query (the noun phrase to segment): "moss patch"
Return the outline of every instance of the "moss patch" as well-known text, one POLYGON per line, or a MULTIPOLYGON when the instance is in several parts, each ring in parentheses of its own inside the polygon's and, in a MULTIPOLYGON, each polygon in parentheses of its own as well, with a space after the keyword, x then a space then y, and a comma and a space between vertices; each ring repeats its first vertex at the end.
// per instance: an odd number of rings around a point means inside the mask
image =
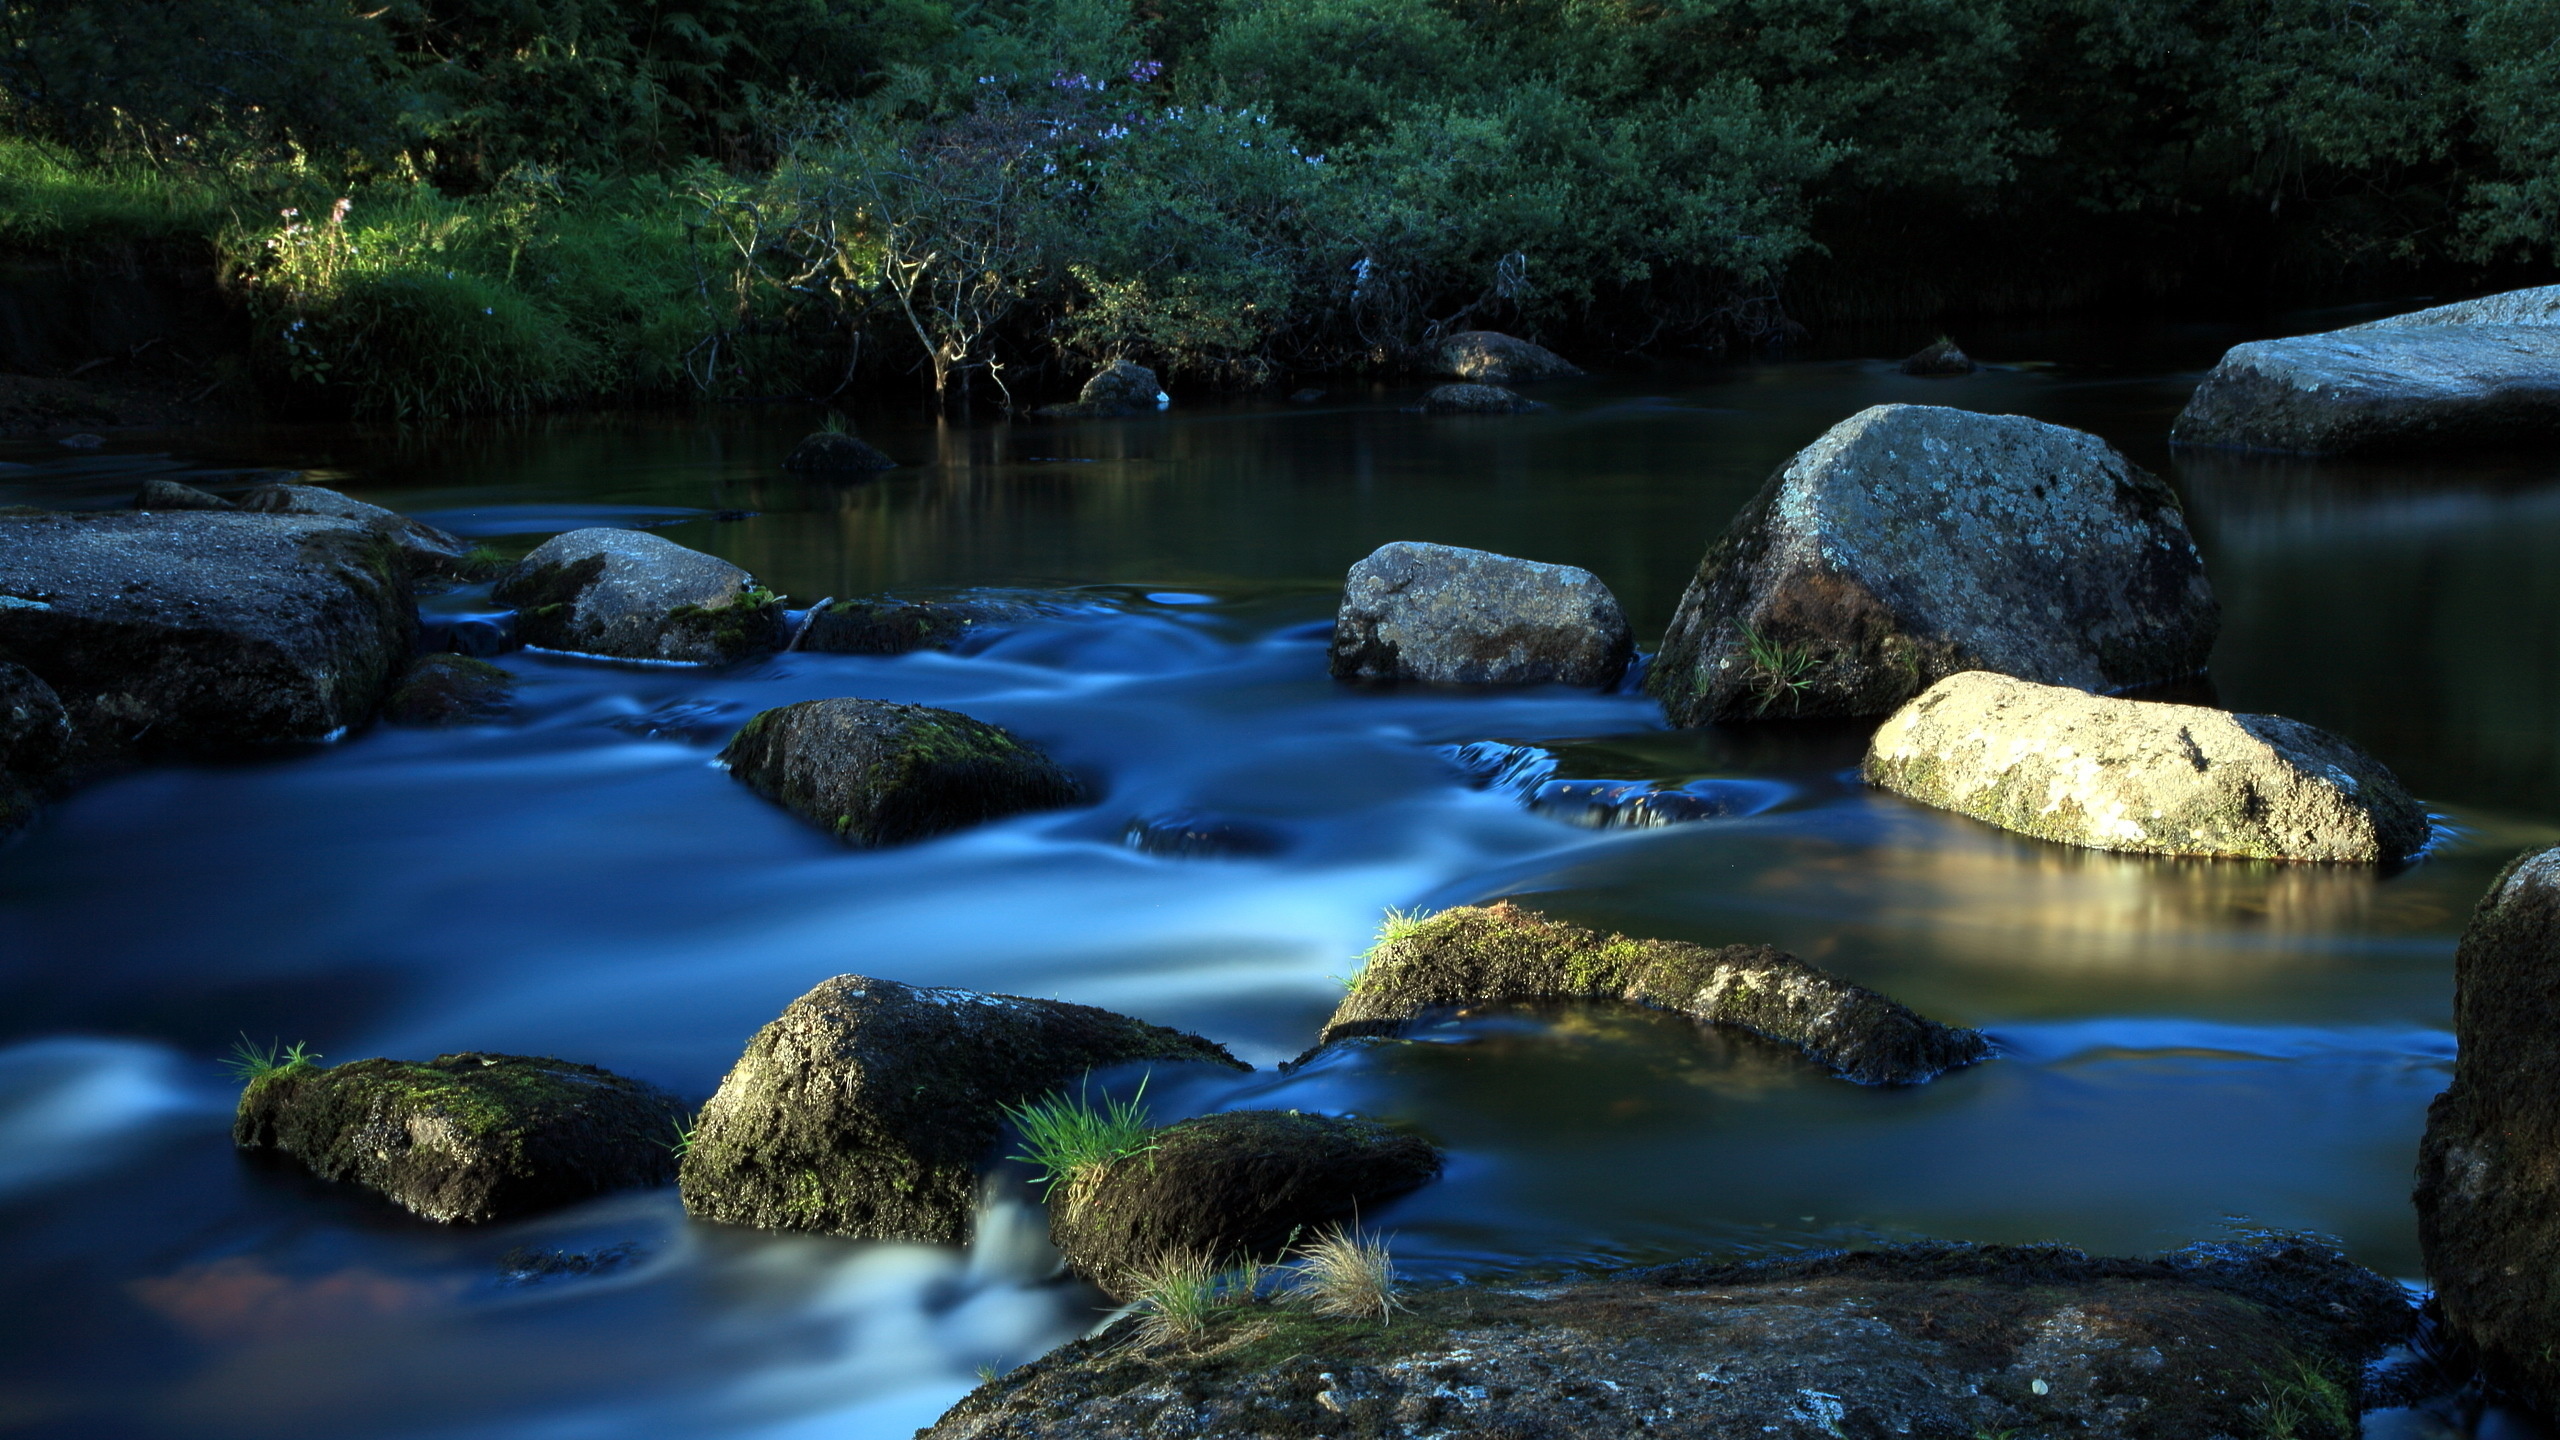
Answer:
POLYGON ((1045 756, 996 727, 948 710, 859 699, 826 699, 780 707, 753 717, 721 753, 734 778, 853 845, 871 846, 903 843, 1003 816, 1079 803, 1085 796, 1077 781, 1045 756))

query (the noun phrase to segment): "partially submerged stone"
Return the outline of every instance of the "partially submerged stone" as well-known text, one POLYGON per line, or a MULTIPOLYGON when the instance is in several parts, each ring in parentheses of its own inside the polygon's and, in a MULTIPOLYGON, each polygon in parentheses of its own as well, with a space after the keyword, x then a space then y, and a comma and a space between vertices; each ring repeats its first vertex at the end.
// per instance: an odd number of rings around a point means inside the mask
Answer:
POLYGON ((837 431, 820 431, 807 436, 795 446, 782 463, 783 470, 804 473, 868 473, 896 468, 897 462, 874 446, 848 433, 837 431))
POLYGON ((2120 699, 1975 671, 1947 678, 1887 719, 1873 735, 1863 768, 1868 783, 2037 838, 2101 849, 2168 855, 2378 863, 2402 860, 2423 848, 2430 830, 2426 814, 2385 767, 2346 740, 2298 721, 2194 706, 2120 699))
POLYGON ((251 1081, 240 1099, 232 1137, 241 1149, 281 1151, 321 1178, 362 1186, 429 1220, 474 1224, 524 1215, 616 1189, 664 1184, 672 1179, 686 1110, 671 1095, 599 1068, 551 1058, 463 1052, 421 1063, 372 1058, 327 1068, 297 1065, 251 1081))
POLYGON ((1781 467, 1704 555, 1646 678, 1677 726, 1741 719, 1884 714, 1950 674, 1986 669, 2044 683, 2107 690, 2177 678, 2202 668, 2219 627, 2219 612, 2174 492, 2093 435, 2036 421, 1929 406, 1876 406, 1840 423, 1781 467))
POLYGON ((1050 1234, 1072 1269, 1114 1294, 1128 1294, 1134 1278, 1171 1255, 1198 1255, 1220 1266, 1248 1259, 1268 1261, 1335 1226, 1350 1224, 1437 1176, 1444 1162, 1439 1148, 1421 1137, 1361 1118, 1248 1109, 1196 1117, 1152 1132, 1148 1150, 1060 1183, 1049 1198, 1050 1234))
POLYGON ((2254 342, 2232 347, 2198 387, 2172 429, 2175 444, 2303 454, 2348 454, 2503 445, 2560 436, 2560 286, 2545 286, 2444 306, 2324 333, 2254 342))
POLYGON ((1090 1071, 1139 1062, 1211 1064, 1237 1070, 1249 1069, 1212 1041, 1095 1008, 1063 1002, 903 984, 847 974, 821 983, 753 1037, 702 1113, 682 1161, 680 1183, 687 1212, 710 1221, 879 1239, 958 1244, 968 1239, 981 1173, 994 1162, 1005 1106, 1026 1103, 1078 1082, 1090 1071))
POLYGON ((1132 818, 1123 829, 1123 843, 1139 852, 1171 858, 1242 858, 1275 855, 1288 848, 1288 836, 1273 826, 1255 820, 1192 809, 1180 809, 1132 818))
POLYGON ((1950 377, 1973 374, 1978 367, 1972 359, 1948 337, 1942 337, 1902 360, 1898 367, 1903 374, 1922 377, 1950 377))
POLYGON ((506 718, 514 698, 514 679, 507 671, 487 661, 458 654, 426 655, 415 662, 397 683, 384 706, 383 719, 390 723, 418 727, 448 727, 496 723, 506 718))
POLYGON ((1885 996, 1837 978, 1767 946, 1706 947, 1684 942, 1600 935, 1505 902, 1457 908, 1393 927, 1377 944, 1319 1037, 1319 1047, 1363 1035, 1396 1035, 1430 1014, 1463 1007, 1565 1000, 1612 1000, 1682 1013, 1704 1024, 1728 1025, 1792 1047, 1842 1078, 1865 1084, 1913 1084, 1991 1056, 1982 1034, 1928 1020, 1885 996))
POLYGON ((961 602, 906 602, 880 597, 876 599, 831 600, 812 609, 796 648, 833 653, 892 655, 923 649, 949 650, 980 626, 1009 614, 999 607, 961 602))
POLYGON ((1398 541, 1380 547, 1349 570, 1331 647, 1330 670, 1336 680, 1515 685, 1550 683, 1601 688, 1618 681, 1633 655, 1632 633, 1613 594, 1587 570, 1440 544, 1398 541))
POLYGON ((761 712, 743 726, 719 757, 737 780, 850 845, 877 846, 904 843, 1006 816, 1082 803, 1082 785, 1046 755, 994 726, 953 711, 877 700, 838 698, 802 702, 761 712))
POLYGON ((2457 1052, 2452 1083, 2431 1105, 2419 1159, 2415 1199, 2426 1268, 2447 1335, 2476 1352, 2489 1375, 2544 1415, 2560 1414, 2560 1355, 2550 1342, 2560 1334, 2560 848, 2520 855, 2498 876, 2471 916, 2456 953, 2454 1006, 2457 1052))
POLYGON ((551 649, 623 658, 715 663, 777 651, 783 642, 782 602, 740 567, 642 531, 590 527, 555 536, 525 556, 492 590, 496 600, 517 607, 516 635, 523 643, 551 649))
POLYGON ((286 483, 273 483, 250 489, 236 501, 240 510, 268 514, 326 516, 352 521, 379 533, 396 545, 416 574, 450 572, 460 569, 472 554, 472 547, 456 536, 383 507, 360 501, 323 487, 286 483))
POLYGON ((1119 360, 1088 378, 1075 402, 1040 407, 1033 413, 1056 418, 1106 418, 1152 412, 1171 404, 1154 371, 1128 360, 1119 360))
POLYGON ((201 510, 233 511, 241 508, 237 503, 197 487, 169 480, 156 478, 145 480, 138 489, 132 508, 141 511, 201 510))
POLYGON ((1483 384, 1448 384, 1435 387, 1424 395, 1420 409, 1427 414, 1513 415, 1549 408, 1503 387, 1483 384))
POLYGON ((1453 334, 1437 346, 1432 355, 1434 373, 1486 385, 1499 385, 1578 375, 1585 373, 1549 349, 1500 332, 1470 331, 1453 334))
POLYGON ((2153 1259, 2097 1259, 2065 1246, 1908 1245, 1753 1264, 1692 1263, 1601 1278, 1489 1277, 1489 1282, 1411 1290, 1390 1325, 1339 1320, 1267 1303, 1212 1311, 1205 1334, 1178 1344, 1144 1345, 1117 1331, 1074 1343, 978 1387, 918 1440, 1218 1440, 1248 1436, 1418 1436, 1568 1440, 1909 1437, 2071 1436, 2094 1440, 2168 1440, 2353 1434, 2360 1365, 2407 1334, 2413 1314, 2399 1287, 2318 1243, 2278 1239, 2249 1245, 2199 1246, 2153 1259))

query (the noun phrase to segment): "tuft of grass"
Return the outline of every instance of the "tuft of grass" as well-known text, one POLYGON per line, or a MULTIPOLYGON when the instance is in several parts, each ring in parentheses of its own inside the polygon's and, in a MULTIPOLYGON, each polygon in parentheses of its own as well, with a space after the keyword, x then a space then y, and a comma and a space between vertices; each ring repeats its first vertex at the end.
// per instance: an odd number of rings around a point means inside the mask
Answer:
POLYGON ((1371 944, 1360 956, 1361 966, 1344 983, 1346 990, 1356 993, 1361 989, 1370 968, 1386 948, 1413 936, 1441 912, 1422 908, 1402 909, 1390 907, 1386 910, 1371 944))
POLYGON ((1383 1238, 1366 1235, 1354 1228, 1332 1230, 1293 1252, 1297 1262, 1291 1297, 1321 1315, 1389 1323, 1394 1311, 1403 1307, 1389 1250, 1383 1238))
POLYGON ((1137 1337, 1142 1345, 1187 1344, 1205 1334, 1216 1310, 1228 1302, 1233 1289, 1207 1254, 1187 1250, 1168 1253, 1133 1275, 1127 1288, 1133 1297, 1131 1309, 1138 1319, 1137 1337))
POLYGON ((695 1142, 698 1127, 679 1121, 673 1121, 671 1126, 675 1139, 661 1142, 677 1160, 682 1160, 689 1154, 695 1142))
POLYGON ((847 421, 840 411, 830 410, 826 415, 821 427, 821 433, 832 435, 849 435, 850 431, 847 421))
POLYGON ((262 1048, 243 1033, 234 1043, 230 1056, 220 1062, 243 1087, 267 1077, 299 1070, 318 1068, 317 1063, 323 1057, 298 1041, 288 1047, 272 1040, 262 1048))
POLYGON ((1790 646, 1777 643, 1746 622, 1740 627, 1748 654, 1748 676, 1752 693, 1759 699, 1754 715, 1765 715, 1780 701, 1797 702, 1813 683, 1811 672, 1816 662, 1811 646, 1790 646))
POLYGON ((2346 1440, 2355 1433, 2353 1409, 2347 1391, 2331 1375, 2313 1363, 2296 1356, 2289 1372, 2264 1375, 2260 1395, 2244 1410, 2255 1429, 2256 1440, 2346 1440))
POLYGON ((1010 1157, 1039 1168, 1033 1182, 1041 1186, 1044 1201, 1052 1196, 1059 1184, 1066 1183, 1072 1197, 1080 1180, 1087 1179, 1120 1160, 1152 1152, 1158 1148, 1148 1137, 1154 1132, 1143 1099, 1149 1075, 1127 1101, 1105 1099, 1097 1106, 1081 1091, 1071 1098, 1062 1092, 1042 1100, 1003 1109, 1021 1136, 1022 1149, 1010 1157))

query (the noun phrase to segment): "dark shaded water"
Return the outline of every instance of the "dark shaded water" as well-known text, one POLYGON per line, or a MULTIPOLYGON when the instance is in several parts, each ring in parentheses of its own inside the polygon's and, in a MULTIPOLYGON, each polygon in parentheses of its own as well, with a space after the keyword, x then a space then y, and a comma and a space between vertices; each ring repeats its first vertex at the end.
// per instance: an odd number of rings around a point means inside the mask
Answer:
POLYGON ((928 1419, 974 1381, 1092 1323, 1089 1293, 1043 1284, 1036 1216, 999 1209, 969 1255, 690 1227, 668 1194, 621 1196, 529 1225, 449 1232, 232 1155, 218 1055, 236 1033, 305 1040, 332 1059, 470 1048, 564 1054, 706 1096, 750 1032, 818 979, 847 971, 1092 1002, 1209 1033, 1265 1068, 1242 1082, 1163 1076, 1157 1114, 1258 1104, 1357 1110, 1411 1121, 1453 1147, 1448 1179, 1375 1217, 1413 1274, 1790 1249, 1925 1235, 2150 1250, 2248 1225, 2320 1229, 2390 1275, 2418 1273, 2406 1188, 2425 1103, 2448 1076, 2451 940, 2497 864, 2560 831, 2559 462, 2377 467, 2170 459, 2162 438, 2195 375, 2234 334, 1975 336, 2014 366, 1942 383, 1851 360, 1590 379, 1543 390, 1553 413, 1499 421, 1422 419, 1367 391, 1311 407, 1240 404, 1117 423, 932 430, 873 416, 865 430, 911 468, 853 485, 786 477, 776 465, 808 414, 628 416, 503 429, 236 436, 163 458, 17 450, 0 503, 114 504, 145 471, 242 464, 311 466, 350 491, 516 550, 574 524, 633 523, 735 559, 798 599, 978 586, 1072 589, 1075 605, 963 656, 789 656, 718 672, 517 654, 522 723, 446 734, 387 730, 257 765, 138 772, 80 795, 0 859, 0 1314, 0 1434, 183 1436, 895 1436, 928 1419), (1706 540, 1783 457, 1859 407, 1901 399, 2028 414, 2097 431, 2179 482, 2228 615, 2212 678, 2224 703, 2331 725, 2375 750, 2446 818, 2444 843, 2402 873, 2138 859, 2059 849, 1860 790, 1850 729, 1666 732, 1646 700, 1569 692, 1351 694, 1323 677, 1323 633, 1342 570, 1384 540, 1425 538, 1592 567, 1657 634, 1706 540), (1384 910, 1507 897, 1638 934, 1774 943, 2002 1042, 2002 1060, 1913 1090, 1849 1087, 1770 1047, 1605 1009, 1483 1018, 1275 1074, 1312 1036, 1384 910), (1101 802, 886 853, 843 853, 711 767, 726 732, 761 707, 842 693, 945 704, 1014 728, 1086 776, 1101 802), (1638 833, 1580 830, 1468 785, 1437 747, 1485 739, 1552 742, 1588 777, 1757 780, 1778 803, 1757 813, 1638 833), (1131 818, 1184 809, 1235 817, 1280 838, 1278 854, 1230 860, 1152 858, 1120 843, 1131 818), (515 1251, 600 1256, 591 1272, 528 1277, 515 1251))

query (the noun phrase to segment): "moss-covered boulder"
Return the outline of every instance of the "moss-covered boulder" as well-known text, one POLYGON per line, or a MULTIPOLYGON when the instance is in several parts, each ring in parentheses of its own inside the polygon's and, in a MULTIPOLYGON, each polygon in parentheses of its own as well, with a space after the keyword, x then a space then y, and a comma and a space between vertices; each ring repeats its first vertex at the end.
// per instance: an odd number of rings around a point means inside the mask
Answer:
POLYGON ((2155 854, 2362 863, 2395 862, 2422 849, 2430 831, 2426 813, 2380 763, 2341 737, 2283 717, 2238 714, 2205 707, 2125 700, 1974 671, 1947 678, 1888 718, 1873 735, 1863 766, 1867 781, 1919 801, 2043 839, 2101 849, 2155 854))
POLYGON ((1702 1262, 1594 1278, 1531 1277, 1413 1290, 1391 1324, 1335 1319, 1269 1303, 1213 1310, 1202 1335, 1151 1346, 1120 1330, 1075 1343, 981 1385, 918 1440, 1226 1440, 1230 1437, 1448 1437, 1452 1440, 1693 1440, 2074 1437, 2084 1440, 2346 1440, 2355 1433, 2359 1367, 2407 1333, 2413 1314, 2399 1287, 2320 1244, 2277 1239, 2241 1246, 2200 1246, 2154 1258, 2098 1258, 2064 1246, 1907 1245, 1752 1264, 1702 1262))
POLYGON ((779 651, 785 638, 782 601, 736 565, 643 532, 599 527, 572 531, 553 537, 528 554, 492 590, 496 600, 517 608, 516 635, 525 645, 622 658, 718 663, 779 651))
POLYGON ((1500 332, 1468 331, 1451 335, 1434 348, 1431 357, 1434 373, 1457 379, 1492 386, 1579 375, 1584 372, 1554 352, 1536 344, 1500 332))
POLYGON ((799 649, 831 653, 893 655, 925 649, 951 650, 983 625, 1012 614, 1002 607, 965 602, 909 602, 886 598, 829 600, 811 610, 797 645, 799 649))
POLYGON ((1077 1082, 1091 1070, 1136 1062, 1203 1063, 1245 1070, 1221 1045, 1086 1005, 943 988, 924 988, 848 974, 821 983, 754 1036, 701 1115, 682 1161, 680 1182, 687 1211, 700 1218, 742 1225, 885 1239, 957 1244, 968 1239, 981 1173, 995 1162, 1005 1106, 1025 1103, 1077 1082))
POLYGON ((1435 387, 1425 394, 1419 407, 1422 413, 1440 415, 1515 415, 1549 408, 1539 402, 1531 401, 1506 388, 1483 384, 1447 384, 1435 387))
POLYGON ((1127 1293, 1133 1278, 1168 1255, 1206 1255, 1216 1264, 1278 1259, 1291 1245, 1375 1211, 1378 1206, 1433 1179, 1443 1167, 1442 1152, 1427 1139, 1368 1120, 1288 1111, 1246 1110, 1200 1116, 1157 1130, 1147 1138, 1152 1148, 1062 1181, 1050 1197, 1050 1234, 1071 1267, 1112 1293, 1127 1293))
POLYGON ((1155 372, 1144 366, 1120 359, 1087 379, 1076 401, 1040 407, 1035 413, 1054 418, 1107 418, 1153 412, 1171 404, 1155 372))
POLYGON ((2432 1102, 2420 1153, 2416 1199, 2421 1244, 2446 1331, 2477 1353, 2490 1374, 2548 1417, 2560 1412, 2560 1207, 2560 848, 2522 855, 2502 872, 2473 912, 2455 957, 2455 1024, 2458 1047, 2452 1085, 2432 1102))
POLYGON ((463 1052, 425 1062, 367 1059, 332 1067, 294 1066, 250 1081, 240 1100, 232 1136, 240 1149, 289 1155, 320 1178, 368 1188, 426 1219, 450 1223, 477 1223, 523 1215, 616 1189, 663 1184, 672 1179, 686 1109, 663 1091, 592 1066, 548 1058, 463 1052))
POLYGON ((487 661, 457 654, 438 654, 421 657, 406 671, 384 704, 383 718, 390 723, 418 727, 449 727, 495 723, 506 719, 514 697, 514 678, 504 669, 487 661))
POLYGON ((1336 680, 1355 682, 1417 681, 1440 684, 1609 686, 1620 679, 1633 655, 1633 634, 1613 593, 1587 569, 1426 542, 1396 541, 1382 546, 1355 564, 1347 574, 1328 661, 1336 680))
POLYGON ((1047 756, 999 728, 949 710, 876 700, 840 698, 802 702, 765 711, 749 720, 719 757, 736 779, 852 846, 882 846, 908 842, 1010 815, 1074 805, 1085 799, 1081 784, 1047 756))
POLYGON ((1932 1022, 1883 995, 1845 981, 1767 946, 1734 945, 1716 949, 1683 942, 1598 934, 1505 902, 1457 908, 1389 926, 1320 1035, 1319 1047, 1356 1036, 1396 1034, 1432 1012, 1491 1004, 1571 1000, 1613 1000, 1679 1012, 1706 1024, 1729 1025, 1793 1047, 1843 1078, 1866 1084, 1911 1084, 1990 1057, 1990 1047, 1981 1033, 1932 1022))
POLYGON ((857 437, 841 431, 820 431, 804 437, 783 460, 782 469, 799 473, 828 474, 857 474, 878 472, 896 468, 898 463, 882 451, 857 437))
POLYGON ((247 490, 236 502, 240 510, 263 514, 324 516, 353 521, 381 535, 394 545, 414 575, 457 573, 467 565, 473 547, 454 535, 380 506, 363 502, 322 487, 288 483, 272 483, 247 490))

